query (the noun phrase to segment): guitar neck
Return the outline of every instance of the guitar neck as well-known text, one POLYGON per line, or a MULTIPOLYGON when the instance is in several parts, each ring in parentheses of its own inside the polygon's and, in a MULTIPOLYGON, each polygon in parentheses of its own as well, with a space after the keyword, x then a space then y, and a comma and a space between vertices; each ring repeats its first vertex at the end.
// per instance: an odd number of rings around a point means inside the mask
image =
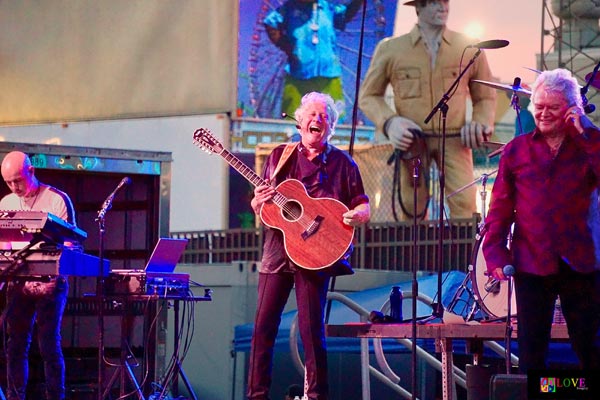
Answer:
POLYGON ((231 166, 249 181, 253 185, 256 187, 262 185, 267 184, 267 182, 254 172, 254 170, 249 167, 233 154, 229 151, 224 148, 220 154, 228 163, 231 166))
MULTIPOLYGON (((249 181, 253 185, 256 187, 268 184, 265 180, 255 173, 255 171, 249 167, 232 153, 226 149, 223 149, 219 154, 225 159, 230 166, 231 166, 249 181)), ((277 191, 273 199, 274 203, 281 207, 287 200, 287 198, 277 191)))

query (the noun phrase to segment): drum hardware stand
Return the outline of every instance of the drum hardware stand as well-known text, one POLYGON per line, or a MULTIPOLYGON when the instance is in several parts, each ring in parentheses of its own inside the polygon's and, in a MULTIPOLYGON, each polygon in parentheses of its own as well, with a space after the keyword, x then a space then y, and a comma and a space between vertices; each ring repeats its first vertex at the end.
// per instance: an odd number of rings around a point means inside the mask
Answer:
MULTIPOLYGON (((466 321, 470 321, 474 319, 477 312, 481 310, 478 302, 483 300, 479 298, 469 286, 468 283, 473 281, 472 277, 475 272, 475 264, 472 259, 468 272, 453 297, 448 306, 448 311, 453 312, 464 292, 468 293, 469 297, 473 302, 465 318, 466 321)), ((447 199, 465 190, 475 184, 481 182, 482 187, 480 191, 481 205, 481 220, 478 225, 477 240, 481 239, 480 232, 483 232, 486 216, 486 204, 487 192, 486 188, 488 179, 499 171, 497 169, 489 173, 484 173, 478 178, 466 185, 458 189, 446 197, 447 199)))
POLYGON ((446 139, 446 130, 447 114, 449 107, 447 104, 461 79, 469 68, 474 64, 475 60, 481 53, 481 48, 478 48, 469 62, 457 77, 453 83, 425 119, 423 123, 428 124, 432 117, 436 114, 438 110, 441 111, 442 128, 441 133, 440 166, 438 164, 439 174, 439 195, 438 252, 438 272, 437 303, 432 304, 433 309, 432 314, 438 318, 442 318, 444 309, 442 302, 442 285, 444 245, 444 204, 445 198, 444 194, 445 188, 445 161, 446 139))
MULTIPOLYGON (((465 302, 468 307, 468 314, 464 317, 465 321, 469 321, 473 320, 475 315, 480 309, 478 304, 477 299, 472 290, 468 284, 471 280, 471 275, 473 272, 473 268, 471 264, 469 267, 469 273, 465 275, 463 280, 446 309, 450 312, 455 313, 454 310, 458 304, 461 299, 462 295, 466 292, 468 294, 469 300, 465 302)), ((461 312, 461 317, 464 312, 461 312)))
MULTIPOLYGON (((517 135, 524 133, 521 122, 520 113, 521 108, 520 107, 519 94, 523 97, 531 97, 531 92, 521 86, 521 77, 515 77, 512 85, 503 84, 495 82, 484 81, 473 78, 472 82, 483 84, 490 87, 508 92, 512 92, 511 101, 511 105, 516 112, 517 116, 518 130, 517 135)), ((502 152, 502 149, 498 149, 488 156, 490 158, 502 152)), ((540 71, 525 67, 530 70, 539 74, 542 71, 540 71)))
POLYGON ((482 186, 480 193, 481 203, 481 215, 480 228, 482 228, 485 221, 486 215, 486 206, 487 192, 486 188, 487 182, 489 178, 497 173, 499 169, 495 169, 495 170, 489 173, 483 173, 480 177, 458 189, 447 196, 446 199, 448 199, 457 194, 480 182, 482 186))

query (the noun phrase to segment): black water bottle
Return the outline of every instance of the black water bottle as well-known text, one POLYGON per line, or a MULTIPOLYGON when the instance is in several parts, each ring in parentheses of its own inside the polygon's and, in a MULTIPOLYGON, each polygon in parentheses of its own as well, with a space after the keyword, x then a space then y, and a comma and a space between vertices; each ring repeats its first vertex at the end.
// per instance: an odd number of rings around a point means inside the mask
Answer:
POLYGON ((390 295, 390 316, 393 321, 401 322, 403 319, 402 303, 403 299, 403 295, 401 290, 399 286, 393 286, 390 295))

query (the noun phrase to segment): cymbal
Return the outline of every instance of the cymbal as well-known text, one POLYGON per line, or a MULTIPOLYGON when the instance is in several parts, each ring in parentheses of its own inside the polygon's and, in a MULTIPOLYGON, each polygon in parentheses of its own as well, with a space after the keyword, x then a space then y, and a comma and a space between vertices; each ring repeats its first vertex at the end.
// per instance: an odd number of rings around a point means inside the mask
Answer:
MULTIPOLYGON (((592 82, 590 82, 590 85, 596 89, 600 90, 600 73, 597 73, 592 82)), ((586 83, 587 81, 588 83, 591 78, 593 72, 589 72, 585 77, 586 83)))
POLYGON ((526 89, 521 86, 514 86, 509 84, 505 84, 474 79, 470 81, 483 84, 491 87, 509 92, 516 92, 517 96, 526 97, 531 97, 531 91, 526 89))

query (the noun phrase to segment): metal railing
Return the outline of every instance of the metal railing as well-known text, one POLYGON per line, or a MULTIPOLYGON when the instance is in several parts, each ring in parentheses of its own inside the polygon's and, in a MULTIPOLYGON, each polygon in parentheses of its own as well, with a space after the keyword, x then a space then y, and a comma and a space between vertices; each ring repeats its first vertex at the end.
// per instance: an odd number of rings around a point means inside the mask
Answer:
MULTIPOLYGON (((351 263, 355 268, 388 271, 412 272, 413 234, 414 228, 412 222, 399 222, 395 223, 375 223, 357 228, 354 250, 351 257, 351 263)), ((261 260, 263 236, 261 229, 232 229, 223 230, 172 232, 170 236, 178 238, 187 238, 189 242, 180 262, 188 264, 209 264, 230 263, 236 261, 247 261, 256 262, 261 260)), ((443 271, 458 270, 466 272, 471 261, 479 217, 476 213, 471 219, 455 219, 447 221, 445 229, 443 271)), ((438 221, 421 221, 417 227, 417 262, 419 271, 437 271, 440 264, 437 250, 439 230, 438 221)))

